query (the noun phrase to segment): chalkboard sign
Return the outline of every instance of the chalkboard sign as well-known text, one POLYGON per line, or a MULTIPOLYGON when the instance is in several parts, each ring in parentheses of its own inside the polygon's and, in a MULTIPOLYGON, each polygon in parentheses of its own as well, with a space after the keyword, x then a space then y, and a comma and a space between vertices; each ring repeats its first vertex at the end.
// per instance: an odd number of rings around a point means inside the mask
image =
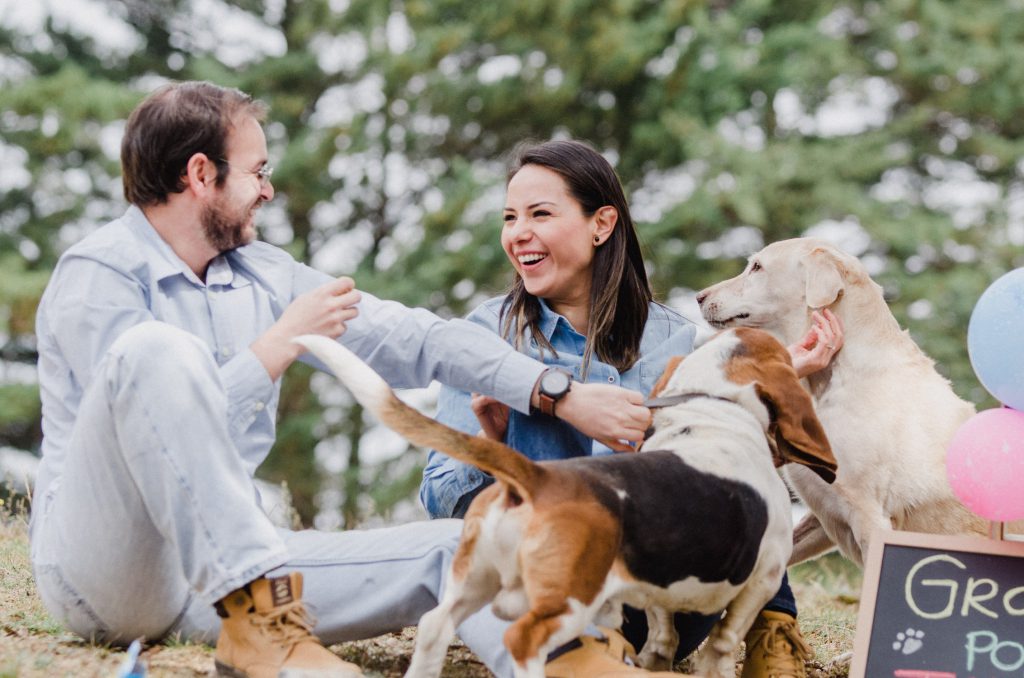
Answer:
POLYGON ((1024 543, 991 540, 979 538, 886 531, 874 535, 865 569, 850 678, 1003 678, 1024 676, 1024 543))

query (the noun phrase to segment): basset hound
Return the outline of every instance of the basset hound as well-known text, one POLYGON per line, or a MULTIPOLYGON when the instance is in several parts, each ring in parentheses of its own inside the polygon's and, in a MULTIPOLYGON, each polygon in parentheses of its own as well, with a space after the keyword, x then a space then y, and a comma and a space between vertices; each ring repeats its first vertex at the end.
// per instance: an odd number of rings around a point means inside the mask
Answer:
POLYGON ((470 507, 441 603, 420 620, 415 652, 406 677, 438 676, 455 629, 465 618, 489 602, 497 616, 513 621, 503 638, 516 664, 516 677, 542 678, 547 653, 580 635, 590 623, 619 627, 623 602, 647 610, 651 629, 639 661, 649 668, 667 668, 678 640, 670 617, 674 611, 728 612, 716 625, 696 664, 701 676, 734 676, 734 653, 760 608, 777 592, 792 548, 791 498, 775 467, 792 461, 807 466, 828 482, 835 478, 836 464, 808 395, 800 385, 786 349, 767 333, 748 328, 721 332, 684 359, 674 359, 651 394, 654 400, 653 431, 639 453, 536 463, 499 442, 450 429, 404 405, 378 375, 338 343, 324 337, 307 336, 296 339, 322 360, 370 412, 416 445, 432 447, 492 474, 497 482, 479 494, 470 507))

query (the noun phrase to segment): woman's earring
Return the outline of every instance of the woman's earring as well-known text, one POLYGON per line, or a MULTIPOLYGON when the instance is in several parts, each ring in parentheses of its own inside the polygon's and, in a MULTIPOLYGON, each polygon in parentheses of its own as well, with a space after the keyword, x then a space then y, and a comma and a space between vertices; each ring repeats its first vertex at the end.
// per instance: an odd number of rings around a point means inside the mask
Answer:
POLYGON ((596 235, 594 237, 594 242, 595 244, 599 244, 600 242, 600 237, 596 235))

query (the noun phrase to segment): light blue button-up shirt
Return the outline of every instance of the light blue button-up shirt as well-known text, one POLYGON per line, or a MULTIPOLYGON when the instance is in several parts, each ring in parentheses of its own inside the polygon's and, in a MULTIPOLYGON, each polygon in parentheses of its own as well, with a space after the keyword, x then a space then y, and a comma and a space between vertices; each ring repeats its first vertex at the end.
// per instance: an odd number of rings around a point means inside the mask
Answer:
MULTIPOLYGON (((218 365, 229 403, 229 424, 233 440, 251 474, 267 455, 275 439, 275 422, 280 385, 272 380, 249 346, 277 320, 295 297, 333 279, 295 260, 284 250, 258 241, 213 259, 203 282, 153 229, 141 210, 132 205, 122 217, 102 227, 71 247, 60 259, 40 303, 37 316, 38 364, 43 416, 42 462, 35 492, 41 496, 47 484, 60 477, 79 403, 107 349, 123 331, 144 321, 159 320, 183 329, 204 340, 218 365)), ((457 387, 490 394, 526 413, 534 385, 545 366, 517 352, 491 332, 464 320, 445 321, 423 309, 413 309, 363 293, 358 317, 348 322, 341 341, 396 387, 424 387, 434 379, 457 387)))
MULTIPOLYGON (((615 384, 647 395, 662 373, 670 357, 692 352, 696 328, 694 324, 677 313, 659 304, 651 303, 640 346, 641 359, 624 373, 592 356, 587 382, 615 384)), ((520 412, 511 412, 505 443, 536 460, 558 459, 612 453, 609 448, 591 439, 560 420, 539 414, 531 416, 520 412)), ((430 452, 420 491, 421 502, 432 517, 451 517, 460 499, 491 480, 477 468, 452 459, 435 450, 430 452)), ((582 381, 581 369, 586 337, 575 330, 565 318, 549 309, 542 301, 539 325, 541 331, 558 353, 556 357, 546 350, 542 359, 547 364, 571 371, 577 381, 582 381)), ((471 393, 455 388, 443 387, 439 401, 438 420, 464 432, 476 434, 481 428, 470 407, 471 393)), ((482 304, 466 318, 496 334, 500 334, 499 313, 504 297, 496 297, 482 304)), ((523 352, 540 359, 540 348, 527 334, 523 352)))

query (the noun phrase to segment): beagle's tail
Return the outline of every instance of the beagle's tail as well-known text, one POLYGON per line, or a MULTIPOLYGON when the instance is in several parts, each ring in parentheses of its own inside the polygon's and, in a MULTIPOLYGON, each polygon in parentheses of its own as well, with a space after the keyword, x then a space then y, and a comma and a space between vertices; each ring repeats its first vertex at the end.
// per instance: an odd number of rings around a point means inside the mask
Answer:
POLYGON ((487 438, 465 434, 427 417, 398 399, 388 384, 368 365, 349 350, 336 341, 322 335, 302 335, 292 340, 307 349, 329 368, 352 393, 357 401, 385 424, 414 444, 439 450, 451 457, 475 466, 508 484, 526 501, 531 501, 534 487, 543 471, 540 466, 506 445, 487 438))

